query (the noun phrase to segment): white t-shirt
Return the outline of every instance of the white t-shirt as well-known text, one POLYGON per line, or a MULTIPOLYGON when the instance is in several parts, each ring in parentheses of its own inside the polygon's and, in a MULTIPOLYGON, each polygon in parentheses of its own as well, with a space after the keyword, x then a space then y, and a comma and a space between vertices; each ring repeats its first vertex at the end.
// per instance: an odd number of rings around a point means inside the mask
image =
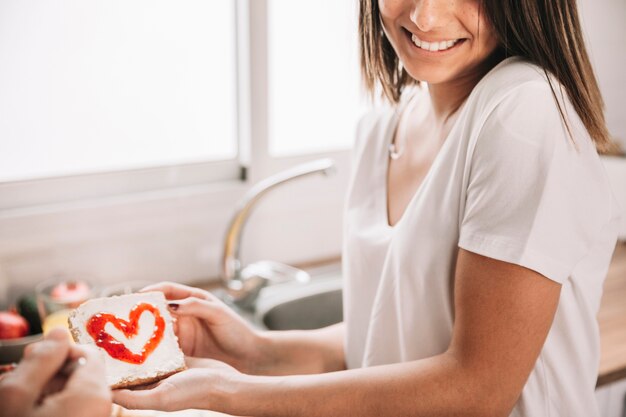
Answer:
MULTIPOLYGON (((558 308, 547 340, 511 416, 520 417, 598 417, 594 394, 599 362, 599 333, 596 318, 605 277, 616 240, 618 210, 596 150, 584 126, 567 98, 565 106, 576 147, 567 133, 543 70, 518 58, 508 58, 486 75, 472 91, 429 171, 398 222, 392 228, 387 222, 386 189, 388 150, 399 115, 392 108, 368 114, 359 125, 353 157, 353 171, 346 203, 344 239, 344 318, 346 325, 346 358, 349 369, 422 359, 443 353, 450 343, 454 323, 453 292, 455 263, 459 247, 495 259, 527 267, 563 285, 558 308)), ((427 94, 426 88, 418 89, 415 94, 427 94)))

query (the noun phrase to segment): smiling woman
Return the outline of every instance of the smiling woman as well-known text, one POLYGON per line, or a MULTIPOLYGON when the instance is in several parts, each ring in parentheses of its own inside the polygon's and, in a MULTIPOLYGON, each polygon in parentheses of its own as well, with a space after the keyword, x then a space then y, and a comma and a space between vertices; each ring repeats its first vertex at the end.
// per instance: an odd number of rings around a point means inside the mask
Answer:
MULTIPOLYGON (((416 80, 427 80, 432 84, 462 76, 464 72, 485 61, 498 45, 491 26, 487 24, 485 14, 480 12, 480 3, 473 1, 462 1, 453 14, 440 10, 449 6, 440 2, 431 3, 426 1, 417 6, 412 22, 407 21, 410 17, 406 15, 404 8, 392 0, 371 4, 375 8, 380 7, 380 14, 385 35, 407 72, 416 80)), ((364 29, 368 26, 360 26, 364 29)))

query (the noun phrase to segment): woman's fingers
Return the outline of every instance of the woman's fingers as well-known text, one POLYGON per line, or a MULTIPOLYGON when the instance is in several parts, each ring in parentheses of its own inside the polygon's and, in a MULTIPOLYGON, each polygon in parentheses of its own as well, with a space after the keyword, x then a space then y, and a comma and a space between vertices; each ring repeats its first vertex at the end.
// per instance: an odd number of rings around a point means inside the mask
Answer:
POLYGON ((171 300, 169 304, 169 308, 178 315, 183 316, 191 316, 206 320, 210 324, 218 324, 223 317, 224 308, 222 304, 214 301, 193 297, 189 297, 178 300, 171 300))
POLYGON ((166 389, 161 387, 165 385, 158 385, 150 390, 136 390, 122 389, 113 391, 113 402, 128 409, 142 409, 167 410, 167 400, 166 389))
POLYGON ((165 411, 172 411, 186 409, 214 409, 213 398, 216 392, 225 392, 222 383, 232 380, 231 376, 236 375, 238 371, 224 363, 209 359, 200 359, 185 357, 188 369, 172 375, 161 381, 153 388, 148 390, 118 390, 113 392, 114 402, 127 408, 134 409, 149 409, 165 411))
POLYGON ((215 296, 206 291, 196 288, 172 282, 163 282, 151 285, 150 285, 141 289, 140 292, 155 291, 163 292, 167 299, 181 299, 189 297, 195 297, 210 300, 218 300, 215 296))

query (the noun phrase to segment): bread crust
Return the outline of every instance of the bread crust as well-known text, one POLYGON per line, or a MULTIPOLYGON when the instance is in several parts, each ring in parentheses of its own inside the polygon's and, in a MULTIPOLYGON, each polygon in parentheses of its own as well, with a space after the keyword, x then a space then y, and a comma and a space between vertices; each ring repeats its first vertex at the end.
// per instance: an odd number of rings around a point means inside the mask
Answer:
MULTIPOLYGON (((170 371, 162 372, 157 372, 157 374, 151 377, 143 378, 139 378, 127 377, 120 380, 121 381, 110 386, 111 389, 121 389, 135 387, 155 383, 172 375, 187 369, 186 365, 170 371)), ((70 333, 75 343, 79 343, 81 331, 79 327, 73 325, 75 315, 77 314, 75 309, 70 312, 67 320, 70 333)))
POLYGON ((69 313, 67 321, 68 321, 68 326, 69 330, 74 342, 78 344, 80 333, 80 331, 78 327, 74 327, 73 324, 73 318, 75 317, 76 311, 75 309, 69 313))
POLYGON ((111 389, 120 389, 134 387, 151 384, 157 382, 170 376, 177 373, 187 369, 188 367, 184 366, 174 370, 166 372, 158 372, 154 377, 144 378, 124 378, 119 382, 110 386, 111 389))

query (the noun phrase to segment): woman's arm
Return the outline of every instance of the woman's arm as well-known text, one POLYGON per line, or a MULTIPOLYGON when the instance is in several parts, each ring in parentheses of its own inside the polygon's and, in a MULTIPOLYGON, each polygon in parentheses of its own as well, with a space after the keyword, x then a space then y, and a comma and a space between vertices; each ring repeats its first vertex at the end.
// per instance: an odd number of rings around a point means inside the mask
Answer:
POLYGON ((259 355, 263 358, 254 369, 257 375, 287 375, 324 373, 346 369, 343 345, 344 331, 344 324, 340 323, 318 330, 269 331, 259 334, 259 355))
MULTIPOLYGON (((314 375, 274 376, 254 376, 242 374, 219 362, 190 360, 190 369, 164 380, 152 390, 115 392, 115 401, 129 408, 153 408, 171 410, 186 408, 205 408, 236 415, 269 416, 342 416, 346 415, 371 416, 507 416, 517 400, 542 348, 555 314, 560 294, 560 285, 529 269, 488 258, 460 249, 456 267, 455 288, 455 323, 451 342, 447 351, 434 357, 411 362, 314 375)), ((307 355, 303 349, 300 354, 291 356, 287 364, 307 355)))
POLYGON ((455 320, 453 336, 449 349, 443 354, 423 360, 313 376, 269 377, 258 379, 245 377, 233 395, 223 397, 223 411, 238 415, 273 416, 341 416, 345 415, 372 416, 461 416, 508 416, 517 399, 538 357, 552 323, 559 299, 560 285, 529 269, 484 257, 461 249, 458 257, 455 285, 455 320))
POLYGON ((169 306, 176 320, 175 329, 184 355, 201 358, 212 358, 227 363, 243 373, 257 375, 280 375, 316 373, 344 369, 343 340, 343 325, 339 324, 328 328, 311 331, 260 332, 254 329, 229 307, 212 294, 204 290, 170 282, 164 282, 146 287, 141 291, 162 291, 168 300, 169 306))

